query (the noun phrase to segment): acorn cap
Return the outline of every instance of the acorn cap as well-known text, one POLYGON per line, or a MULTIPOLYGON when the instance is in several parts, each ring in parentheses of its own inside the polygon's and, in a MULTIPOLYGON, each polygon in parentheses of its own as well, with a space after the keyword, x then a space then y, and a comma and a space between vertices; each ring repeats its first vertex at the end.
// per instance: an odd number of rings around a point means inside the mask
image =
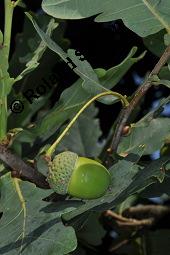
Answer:
POLYGON ((64 152, 63 152, 55 156, 49 167, 49 171, 47 179, 51 188, 56 192, 59 194, 63 194, 64 195, 67 193, 68 189, 68 185, 77 160, 78 159, 78 155, 75 153, 68 151, 64 152))

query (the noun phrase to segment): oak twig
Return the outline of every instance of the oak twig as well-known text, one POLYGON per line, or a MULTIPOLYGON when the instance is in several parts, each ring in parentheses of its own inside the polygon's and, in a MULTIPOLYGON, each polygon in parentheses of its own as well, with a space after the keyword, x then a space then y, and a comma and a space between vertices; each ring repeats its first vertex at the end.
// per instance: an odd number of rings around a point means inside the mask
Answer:
POLYGON ((170 57, 170 46, 168 46, 159 60, 153 69, 145 82, 139 87, 134 96, 127 107, 122 109, 118 117, 116 127, 114 133, 108 152, 110 155, 114 152, 116 152, 119 144, 123 129, 126 124, 131 113, 135 108, 141 99, 146 93, 152 85, 152 79, 151 79, 153 75, 157 75, 170 57))
POLYGON ((111 219, 111 222, 109 219, 108 223, 111 227, 112 228, 118 227, 118 229, 123 229, 123 231, 126 229, 131 229, 131 233, 129 236, 115 244, 110 247, 109 252, 112 253, 119 249, 123 246, 128 244, 135 239, 144 235, 147 231, 151 230, 164 229, 170 229, 170 207, 165 205, 142 205, 138 206, 134 206, 127 209, 123 211, 123 214, 118 214, 108 209, 105 213, 104 211, 103 217, 107 217, 111 219))
POLYGON ((118 226, 125 227, 123 226, 136 227, 144 227, 152 229, 157 228, 170 228, 170 224, 166 222, 163 222, 168 219, 170 219, 170 208, 169 206, 161 205, 140 205, 142 206, 137 206, 131 207, 125 210, 122 215, 114 212, 110 210, 108 210, 104 213, 104 217, 109 217, 116 222, 118 226))
POLYGON ((149 227, 152 226, 153 222, 154 219, 152 217, 145 219, 140 219, 140 220, 133 218, 127 218, 114 212, 110 210, 108 210, 107 212, 106 210, 105 216, 109 216, 110 217, 114 220, 115 220, 118 226, 122 227, 126 226, 133 227, 141 227, 145 226, 149 227))
POLYGON ((0 144, 0 160, 1 160, 7 165, 11 168, 12 174, 15 177, 23 179, 21 180, 26 180, 31 182, 35 184, 37 187, 45 189, 49 189, 49 185, 47 181, 45 176, 29 165, 24 162, 20 157, 13 153, 4 145, 0 144))

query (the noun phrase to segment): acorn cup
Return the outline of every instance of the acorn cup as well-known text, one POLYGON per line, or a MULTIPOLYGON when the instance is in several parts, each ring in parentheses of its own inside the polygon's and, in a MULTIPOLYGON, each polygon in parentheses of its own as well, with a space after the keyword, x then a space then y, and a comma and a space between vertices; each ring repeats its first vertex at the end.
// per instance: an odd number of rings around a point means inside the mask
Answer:
POLYGON ((79 157, 76 153, 68 151, 56 155, 49 165, 49 171, 47 179, 51 188, 57 193, 63 195, 68 194, 75 197, 82 199, 95 199, 100 197, 104 195, 108 189, 111 181, 111 176, 109 172, 103 165, 98 162, 94 160, 83 157, 79 157))

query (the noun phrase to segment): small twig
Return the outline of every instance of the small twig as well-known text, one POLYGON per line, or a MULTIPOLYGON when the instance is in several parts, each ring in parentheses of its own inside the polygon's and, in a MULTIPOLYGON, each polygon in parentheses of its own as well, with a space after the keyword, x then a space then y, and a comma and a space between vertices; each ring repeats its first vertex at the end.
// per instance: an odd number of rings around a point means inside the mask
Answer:
POLYGON ((165 205, 140 205, 142 206, 137 206, 131 207, 127 209, 123 212, 123 215, 131 218, 135 218, 136 220, 141 221, 148 219, 152 219, 152 222, 149 227, 152 229, 165 228, 170 228, 169 219, 170 221, 170 207, 165 205))
POLYGON ((119 249, 123 246, 128 244, 128 242, 129 244, 132 239, 130 237, 129 239, 125 239, 121 241, 115 245, 110 248, 109 251, 111 253, 112 253, 119 249))
POLYGON ((169 229, 170 227, 170 207, 165 205, 142 205, 138 206, 130 207, 123 212, 123 215, 120 215, 110 210, 106 211, 103 215, 105 217, 111 217, 111 220, 113 220, 112 224, 110 220, 108 223, 112 228, 114 227, 115 229, 115 222, 118 227, 120 227, 117 229, 123 229, 123 231, 128 227, 129 231, 131 228, 131 233, 129 237, 126 237, 126 239, 121 240, 117 243, 113 245, 112 246, 109 250, 110 253, 114 253, 115 251, 119 249, 123 246, 128 244, 133 240, 144 235, 148 230, 153 231, 153 230, 162 229, 169 229))
POLYGON ((142 206, 137 206, 131 207, 127 209, 123 212, 123 215, 120 215, 110 210, 106 211, 103 215, 105 217, 111 217, 112 220, 116 222, 116 223, 119 227, 123 227, 127 226, 137 228, 145 227, 146 229, 165 228, 170 228, 170 224, 168 223, 170 219, 170 208, 169 206, 161 205, 140 205, 142 206))
POLYGON ((139 87, 134 96, 127 107, 122 109, 118 117, 116 126, 112 140, 108 152, 111 156, 112 153, 117 151, 118 145, 119 144, 122 133, 122 131, 127 122, 128 119, 131 113, 137 105, 141 99, 146 93, 152 85, 152 81, 151 77, 154 75, 157 75, 170 57, 170 46, 168 46, 156 65, 155 66, 151 72, 147 80, 139 87))
POLYGON ((120 222, 125 222, 129 221, 129 218, 124 217, 120 214, 118 214, 110 210, 106 210, 108 211, 104 212, 104 216, 106 217, 110 217, 115 220, 122 221, 120 222))
POLYGON ((138 220, 134 218, 128 218, 124 217, 121 215, 117 214, 114 212, 110 210, 108 210, 107 212, 106 210, 105 216, 109 216, 114 220, 115 220, 118 226, 123 226, 121 227, 125 226, 140 227, 146 226, 148 227, 152 226, 154 219, 152 217, 147 219, 138 220))
POLYGON ((46 177, 39 172, 35 169, 25 163, 20 157, 13 153, 4 145, 0 144, 0 160, 1 160, 7 165, 11 168, 12 174, 15 177, 20 178, 20 179, 29 181, 33 183, 38 187, 45 189, 49 189, 49 185, 47 181, 46 182, 46 177))
POLYGON ((144 235, 146 231, 143 229, 141 229, 137 231, 134 233, 132 233, 132 234, 129 238, 121 240, 120 242, 114 245, 112 245, 112 246, 109 250, 109 252, 115 254, 115 250, 116 251, 122 247, 123 246, 128 244, 135 239, 144 235))
POLYGON ((137 228, 135 227, 144 227, 142 226, 151 227, 153 225, 154 219, 152 218, 148 218, 150 219, 143 220, 129 219, 129 221, 125 222, 116 221, 118 222, 116 223, 120 226, 124 226, 133 227, 137 228))

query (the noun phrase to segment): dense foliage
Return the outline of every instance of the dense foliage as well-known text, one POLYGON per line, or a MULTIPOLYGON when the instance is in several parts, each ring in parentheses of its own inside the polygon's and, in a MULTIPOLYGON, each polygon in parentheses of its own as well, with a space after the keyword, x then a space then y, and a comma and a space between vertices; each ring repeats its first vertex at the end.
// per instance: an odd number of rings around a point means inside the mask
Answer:
MULTIPOLYGON (((4 25, 0 35, 0 172, 0 254, 14 255, 19 254, 27 255, 36 254, 47 255, 80 254, 166 254, 169 246, 170 230, 170 209, 168 205, 170 192, 169 172, 170 168, 170 119, 165 112, 168 108, 170 101, 168 94, 160 97, 156 106, 148 110, 143 101, 144 97, 153 86, 158 93, 165 87, 169 94, 170 82, 170 0, 110 0, 106 1, 100 0, 89 1, 85 0, 42 0, 40 11, 32 13, 24 0, 4 0, 4 25), (77 49, 71 48, 69 40, 64 36, 66 20, 78 20, 87 18, 94 16, 92 22, 107 22, 121 20, 125 26, 139 36, 146 48, 142 53, 138 53, 138 48, 134 45, 125 58, 118 64, 108 68, 100 66, 93 68, 87 58, 77 49), (80 199, 67 194, 63 195, 55 193, 49 186, 47 177, 49 169, 49 162, 57 154, 64 151, 72 151, 83 157, 94 159, 106 166, 111 176, 111 182, 107 191, 103 196, 95 199, 80 199), (152 52, 157 57, 151 71, 146 72, 143 80, 134 93, 126 95, 118 93, 121 82, 134 66, 142 61, 145 63, 146 51, 152 52), (103 133, 99 116, 99 105, 105 105, 113 109, 120 105, 121 109, 116 120, 110 115, 108 120, 105 116, 104 123, 112 123, 109 132, 103 133), (14 21, 17 9, 21 8, 25 16, 22 32, 16 36, 16 44, 14 48, 11 42, 11 29, 18 26, 14 21), (75 81, 66 86, 62 86, 67 75, 64 70, 62 79, 56 68, 61 61, 75 74, 75 81), (161 205, 154 204, 151 198, 157 198, 161 205), (140 204, 140 208, 135 206, 140 204)), ((128 84, 123 84, 125 91, 131 91, 128 84)), ((98 185, 97 180, 94 185, 98 185)))

